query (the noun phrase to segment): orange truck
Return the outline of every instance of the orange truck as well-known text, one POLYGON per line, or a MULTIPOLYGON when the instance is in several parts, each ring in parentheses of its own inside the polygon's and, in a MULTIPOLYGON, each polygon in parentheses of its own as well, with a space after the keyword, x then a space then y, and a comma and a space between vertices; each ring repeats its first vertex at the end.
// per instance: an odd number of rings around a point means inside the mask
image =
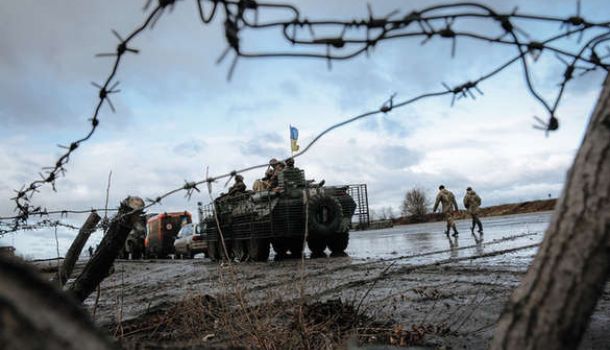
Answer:
POLYGON ((146 227, 145 249, 146 257, 151 258, 165 258, 170 254, 174 254, 174 241, 181 227, 186 225, 192 223, 192 215, 187 211, 181 212, 167 212, 156 215, 148 219, 146 227))

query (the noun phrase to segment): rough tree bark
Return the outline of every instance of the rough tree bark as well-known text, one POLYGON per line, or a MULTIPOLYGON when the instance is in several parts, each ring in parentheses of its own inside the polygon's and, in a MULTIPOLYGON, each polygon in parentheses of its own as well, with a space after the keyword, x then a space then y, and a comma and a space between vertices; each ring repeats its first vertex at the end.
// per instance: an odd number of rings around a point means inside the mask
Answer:
POLYGON ((111 349, 115 346, 98 331, 86 313, 73 298, 41 278, 33 268, 16 259, 0 256, 0 348, 5 349, 111 349))
POLYGON ((53 281, 56 284, 63 287, 73 271, 74 266, 80 255, 85 244, 99 222, 101 218, 96 212, 92 212, 80 229, 78 234, 72 243, 67 253, 61 268, 57 273, 53 281))
POLYGON ((127 237, 132 228, 133 224, 138 220, 141 210, 144 206, 144 201, 140 198, 130 196, 121 202, 117 215, 113 218, 107 231, 99 245, 99 249, 86 265, 82 272, 71 286, 70 290, 77 299, 82 302, 90 295, 101 281, 108 276, 110 269, 125 243, 127 237))
POLYGON ((539 251, 520 285, 514 292, 498 323, 491 349, 572 349, 577 348, 599 297, 602 293, 610 272, 610 74, 606 79, 583 141, 567 177, 566 183, 539 251))

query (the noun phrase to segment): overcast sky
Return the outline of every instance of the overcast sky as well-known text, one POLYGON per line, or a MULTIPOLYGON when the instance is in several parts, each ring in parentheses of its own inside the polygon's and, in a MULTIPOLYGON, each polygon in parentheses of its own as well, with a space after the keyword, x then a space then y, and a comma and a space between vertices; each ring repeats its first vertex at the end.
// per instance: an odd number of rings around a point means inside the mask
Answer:
MULTIPOLYGON (((421 47, 419 40, 382 42, 369 56, 335 63, 329 72, 325 60, 297 59, 240 60, 231 81, 227 81, 228 63, 214 64, 226 46, 222 20, 204 26, 199 22, 194 1, 180 1, 172 13, 165 14, 152 30, 147 30, 130 45, 142 51, 140 55, 126 55, 117 74, 122 92, 111 97, 117 111, 114 115, 107 106, 101 109, 99 130, 71 157, 66 176, 57 181, 57 193, 46 188, 34 196, 33 203, 53 209, 103 207, 108 171, 113 171, 110 202, 114 206, 127 195, 154 197, 189 180, 202 179, 208 166, 211 175, 289 155, 289 124, 299 128, 302 147, 326 127, 360 113, 378 108, 394 92, 398 101, 441 88, 441 81, 456 86, 498 66, 514 49, 458 39, 456 58, 450 59, 451 43, 437 39, 421 47)), ((451 97, 428 99, 381 116, 375 116, 347 126, 324 137, 310 152, 296 161, 308 177, 334 184, 367 183, 372 209, 391 206, 397 211, 405 191, 418 185, 432 197, 442 182, 461 199, 467 185, 475 188, 483 199, 483 205, 557 197, 579 144, 603 78, 599 72, 585 75, 569 86, 558 113, 562 127, 548 137, 531 127, 534 115, 546 118, 545 112, 527 92, 519 66, 514 66, 480 85, 485 95, 474 100, 461 100, 450 108, 451 97)), ((110 28, 125 36, 144 20, 143 1, 20 0, 0 2, 0 161, 3 170, 0 179, 0 216, 13 214, 12 191, 38 177, 39 168, 54 164, 60 152, 56 144, 66 144, 86 134, 98 92, 89 83, 103 81, 111 68, 112 59, 94 58, 96 53, 113 51, 117 43, 110 28)), ((304 16, 311 18, 366 18, 366 1, 298 1, 304 16)), ((8 235, 0 240, 0 245, 15 244, 21 254, 43 257, 55 255, 53 232, 35 231, 8 235)), ((567 16, 574 14, 576 1, 496 1, 489 4, 500 10, 511 10, 518 5, 521 12, 567 16)), ((535 66, 534 81, 548 100, 553 97, 564 69, 550 53, 544 53, 535 66)), ((243 48, 262 51, 290 49, 276 30, 257 34, 245 33, 242 37, 243 48)), ((373 12, 382 16, 397 8, 404 14, 438 2, 418 1, 374 1, 373 12)), ((198 194, 189 201, 179 193, 151 211, 195 210, 197 201, 209 201, 207 194, 198 194)), ((582 15, 595 21, 610 13, 607 1, 582 0, 582 15)), ((529 27, 537 39, 558 31, 556 25, 529 27)), ((60 251, 66 249, 75 233, 60 229, 60 251)), ((262 170, 244 174, 248 186, 263 174, 262 170)), ((66 220, 80 226, 83 217, 73 216, 66 220)), ((213 185, 215 194, 224 190, 224 182, 213 185)), ((562 44, 573 48, 576 37, 562 44)), ((470 30, 483 28, 471 23, 470 30)))

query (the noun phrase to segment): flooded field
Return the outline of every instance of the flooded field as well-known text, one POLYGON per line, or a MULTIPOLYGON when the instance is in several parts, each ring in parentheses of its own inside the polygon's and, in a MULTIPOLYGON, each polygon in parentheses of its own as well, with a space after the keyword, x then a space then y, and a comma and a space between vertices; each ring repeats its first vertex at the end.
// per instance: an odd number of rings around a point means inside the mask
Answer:
MULTIPOLYGON (((333 315, 350 310, 350 317, 339 318, 351 326, 344 329, 338 326, 348 343, 367 342, 400 345, 415 344, 426 347, 484 349, 493 334, 495 322, 512 290, 519 282, 535 254, 551 216, 550 212, 489 218, 483 220, 485 231, 482 237, 471 235, 468 221, 458 221, 459 238, 447 238, 443 233, 444 223, 430 223, 351 233, 347 257, 280 261, 261 263, 227 263, 219 265, 206 259, 151 261, 120 261, 116 263, 114 273, 103 282, 97 303, 95 294, 86 301, 98 324, 106 328, 127 348, 165 346, 178 348, 192 345, 227 346, 250 344, 261 347, 277 338, 277 334, 265 330, 282 328, 278 324, 295 316, 293 310, 322 310, 330 309, 333 315), (386 329, 389 333, 371 335, 371 329, 386 329), (208 308, 210 304, 216 305, 213 312, 208 308), (185 325, 193 329, 185 334, 185 325), (193 319, 203 320, 193 325, 193 319), (190 313, 199 310, 196 317, 190 313)), ((581 348, 606 348, 610 341, 610 289, 607 285, 581 348)), ((316 313, 304 329, 312 332, 321 316, 316 313)), ((319 344, 336 345, 318 330, 319 344)), ((273 348, 285 347, 292 343, 283 343, 273 348)))
MULTIPOLYGON (((349 254, 353 261, 363 260, 395 258, 400 255, 405 257, 402 262, 407 263, 423 263, 432 261, 436 259, 465 256, 521 246, 541 242, 545 230, 550 220, 551 212, 515 215, 487 218, 483 218, 484 232, 481 242, 477 242, 479 235, 475 231, 476 239, 470 232, 470 220, 460 220, 455 222, 460 233, 458 237, 447 237, 444 233, 445 226, 443 222, 437 222, 396 227, 383 230, 351 232, 350 237, 349 254), (445 252, 432 255, 417 256, 421 254, 443 251, 445 252)), ((531 256, 533 251, 529 251, 522 256, 531 256)), ((525 259, 523 263, 527 264, 529 260, 525 259)))

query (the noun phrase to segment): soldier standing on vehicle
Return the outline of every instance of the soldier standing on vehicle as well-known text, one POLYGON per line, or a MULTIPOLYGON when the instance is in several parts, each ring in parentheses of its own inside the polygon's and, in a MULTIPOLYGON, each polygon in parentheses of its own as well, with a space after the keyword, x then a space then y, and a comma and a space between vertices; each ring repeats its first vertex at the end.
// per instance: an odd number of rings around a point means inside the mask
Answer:
POLYGON ((286 166, 284 162, 277 162, 275 166, 273 167, 274 171, 273 174, 270 179, 270 187, 273 189, 277 188, 279 184, 279 175, 281 172, 285 167, 286 166))
POLYGON ((295 164, 294 158, 290 158, 286 160, 286 167, 289 168, 294 168, 294 164, 295 164))
POLYGON ((482 236, 483 232, 482 224, 479 218, 479 208, 481 204, 481 199, 477 193, 470 187, 467 187, 465 195, 463 201, 465 207, 472 216, 472 224, 471 231, 474 235, 475 224, 478 226, 478 231, 482 236))
POLYGON ((235 182, 229 189, 227 195, 231 195, 239 193, 243 193, 246 192, 246 186, 243 181, 243 176, 239 175, 235 175, 235 182))
POLYGON ((433 212, 437 212, 436 211, 440 202, 442 205, 442 212, 444 215, 447 224, 447 228, 445 233, 448 237, 451 227, 454 231, 453 236, 457 236, 459 234, 456 227, 453 216, 453 212, 459 210, 454 194, 446 189, 444 185, 440 185, 438 194, 437 194, 433 212))

